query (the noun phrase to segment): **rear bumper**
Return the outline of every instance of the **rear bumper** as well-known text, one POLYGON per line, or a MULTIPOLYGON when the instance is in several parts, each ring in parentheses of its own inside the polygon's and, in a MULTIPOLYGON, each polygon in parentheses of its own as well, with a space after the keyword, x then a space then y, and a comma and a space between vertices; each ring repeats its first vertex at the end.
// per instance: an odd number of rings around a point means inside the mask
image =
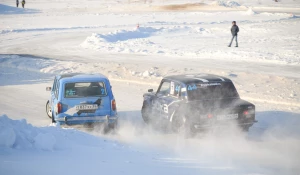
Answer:
MULTIPOLYGON (((234 123, 231 122, 226 122, 222 123, 218 123, 202 124, 193 124, 192 127, 197 130, 209 128, 224 127, 229 126, 229 125, 234 123)), ((254 121, 241 122, 235 123, 238 125, 236 126, 245 127, 251 127, 253 124, 259 122, 256 120, 252 120, 254 121)))
POLYGON ((118 116, 111 116, 108 115, 104 116, 86 116, 78 117, 68 116, 57 118, 56 117, 55 121, 60 123, 61 124, 74 125, 78 124, 93 123, 106 123, 108 124, 117 122, 118 118, 118 116))

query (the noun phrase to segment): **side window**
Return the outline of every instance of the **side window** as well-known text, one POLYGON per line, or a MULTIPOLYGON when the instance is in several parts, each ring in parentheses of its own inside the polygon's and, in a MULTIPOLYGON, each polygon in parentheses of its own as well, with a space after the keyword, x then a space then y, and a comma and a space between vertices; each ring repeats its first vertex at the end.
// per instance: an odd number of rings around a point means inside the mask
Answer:
POLYGON ((157 90, 157 94, 162 95, 168 95, 170 92, 170 82, 162 82, 162 83, 158 91, 157 90))
POLYGON ((175 82, 171 82, 170 87, 171 88, 170 93, 171 96, 178 97, 180 96, 181 87, 180 84, 175 82))

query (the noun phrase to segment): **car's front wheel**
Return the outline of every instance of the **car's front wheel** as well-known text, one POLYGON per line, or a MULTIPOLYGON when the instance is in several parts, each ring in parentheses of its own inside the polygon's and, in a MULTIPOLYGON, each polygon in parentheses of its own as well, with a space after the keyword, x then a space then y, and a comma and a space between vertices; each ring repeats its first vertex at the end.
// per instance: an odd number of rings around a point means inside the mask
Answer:
POLYGON ((145 123, 149 124, 150 123, 151 109, 150 105, 146 104, 143 104, 142 111, 141 110, 142 116, 142 117, 145 123))
POLYGON ((52 118, 52 112, 49 101, 47 101, 46 106, 46 113, 49 118, 52 118))

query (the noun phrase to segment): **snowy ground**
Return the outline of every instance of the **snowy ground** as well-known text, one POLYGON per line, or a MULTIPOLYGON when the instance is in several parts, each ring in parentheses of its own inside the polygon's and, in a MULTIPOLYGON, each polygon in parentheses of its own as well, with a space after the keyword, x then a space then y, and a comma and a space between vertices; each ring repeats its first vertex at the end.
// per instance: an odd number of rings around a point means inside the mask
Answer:
POLYGON ((234 174, 242 175, 259 174, 299 174, 300 136, 300 31, 300 3, 296 0, 282 0, 277 3, 271 0, 249 1, 202 1, 188 0, 141 2, 135 1, 27 1, 26 9, 16 9, 13 1, 1 0, 0 5, 0 73, 0 119, 0 174, 97 174, 101 173, 122 174, 234 174), (253 102, 256 106, 258 123, 253 126, 248 134, 241 134, 234 128, 222 133, 214 132, 191 139, 185 139, 177 135, 156 130, 145 125, 142 121, 140 113, 142 102, 142 95, 147 89, 156 87, 163 76, 167 75, 200 72, 217 74, 231 78, 234 82, 242 98, 253 102), (45 103, 49 94, 45 91, 45 87, 51 85, 54 74, 69 72, 102 72, 111 79, 121 121, 119 130, 116 134, 104 136, 93 130, 52 127, 45 113, 45 103), (231 20, 236 20, 240 28, 239 41, 239 48, 228 48, 231 20))

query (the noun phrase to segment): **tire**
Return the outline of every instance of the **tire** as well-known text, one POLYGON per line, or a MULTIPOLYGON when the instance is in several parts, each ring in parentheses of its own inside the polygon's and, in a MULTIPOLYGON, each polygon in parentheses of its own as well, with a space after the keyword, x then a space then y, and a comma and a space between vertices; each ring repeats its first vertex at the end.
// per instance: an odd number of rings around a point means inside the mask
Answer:
POLYGON ((115 131, 116 131, 118 126, 118 122, 116 120, 114 123, 110 123, 105 126, 104 126, 103 130, 103 134, 115 133, 115 131))
POLYGON ((51 116, 52 123, 56 123, 55 119, 54 118, 53 111, 52 113, 52 118, 51 116))
POLYGON ((46 113, 49 118, 52 118, 52 112, 51 108, 49 104, 49 99, 46 104, 46 113))
POLYGON ((111 130, 116 130, 118 127, 118 120, 117 120, 113 123, 108 124, 108 128, 111 130))
POLYGON ((173 119, 171 125, 172 131, 178 134, 183 136, 185 138, 189 138, 194 136, 195 134, 195 132, 191 129, 191 125, 187 118, 182 115, 175 115, 173 119))
POLYGON ((245 132, 249 132, 249 130, 250 126, 244 126, 243 128, 242 126, 242 131, 245 132))
POLYGON ((150 123, 151 111, 150 105, 148 105, 144 103, 141 111, 142 115, 142 117, 145 123, 148 124, 150 123))

